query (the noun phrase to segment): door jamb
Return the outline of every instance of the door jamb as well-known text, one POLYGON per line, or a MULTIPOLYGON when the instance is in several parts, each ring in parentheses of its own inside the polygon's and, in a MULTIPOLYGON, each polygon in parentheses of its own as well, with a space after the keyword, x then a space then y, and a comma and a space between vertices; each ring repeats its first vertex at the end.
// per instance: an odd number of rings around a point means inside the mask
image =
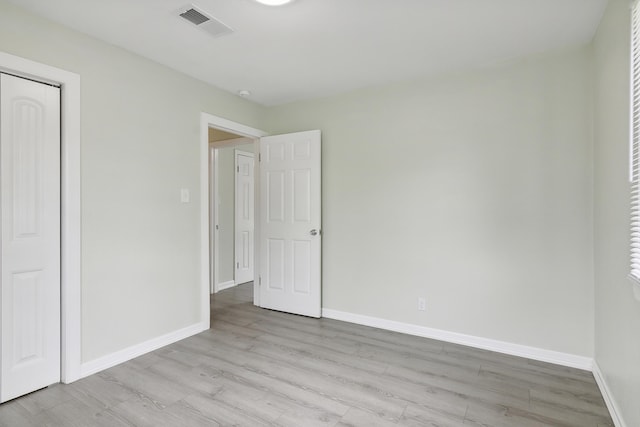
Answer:
POLYGON ((210 177, 208 193, 209 197, 209 241, 210 283, 210 294, 216 293, 219 281, 219 272, 218 267, 219 261, 218 257, 219 249, 219 234, 211 226, 218 223, 219 213, 218 203, 216 203, 217 194, 219 193, 218 185, 219 181, 218 175, 219 163, 219 150, 211 144, 208 145, 209 165, 209 173, 210 177))
MULTIPOLYGON (((201 321, 204 327, 210 328, 210 307, 211 269, 209 211, 210 202, 209 191, 209 150, 208 131, 210 127, 215 128, 242 136, 254 138, 254 152, 259 154, 259 138, 267 135, 266 132, 217 116, 202 111, 200 119, 200 196, 201 203, 200 222, 200 270, 201 292, 201 321)), ((254 285, 254 304, 259 305, 259 293, 254 285)), ((254 265, 257 265, 258 245, 254 244, 254 265)), ((258 162, 256 162, 254 176, 258 179, 258 162)), ((257 216, 259 207, 256 203, 255 206, 257 216)), ((258 191, 255 192, 256 201, 259 196, 258 191)), ((259 188, 256 181, 255 191, 259 188)))
POLYGON ((81 377, 81 204, 81 159, 80 155, 81 139, 80 76, 74 73, 13 55, 0 51, 0 71, 43 82, 60 86, 61 92, 61 265, 61 382, 70 383, 81 377))

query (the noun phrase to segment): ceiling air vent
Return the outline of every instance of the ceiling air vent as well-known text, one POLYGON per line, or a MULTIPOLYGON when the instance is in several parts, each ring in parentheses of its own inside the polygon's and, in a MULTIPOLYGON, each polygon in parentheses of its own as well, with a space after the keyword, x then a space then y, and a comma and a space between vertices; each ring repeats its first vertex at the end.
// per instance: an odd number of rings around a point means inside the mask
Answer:
POLYGON ((180 14, 181 17, 196 25, 199 25, 205 22, 210 20, 210 18, 193 8, 191 8, 186 11, 180 14))
POLYGON ((232 29, 220 21, 193 5, 187 5, 178 11, 178 15, 182 18, 213 36, 217 37, 232 33, 232 29))

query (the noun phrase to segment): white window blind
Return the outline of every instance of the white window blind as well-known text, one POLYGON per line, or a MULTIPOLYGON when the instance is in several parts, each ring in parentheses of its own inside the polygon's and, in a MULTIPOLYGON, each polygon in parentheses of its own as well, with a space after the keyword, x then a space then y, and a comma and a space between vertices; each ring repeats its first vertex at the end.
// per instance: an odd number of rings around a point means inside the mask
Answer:
POLYGON ((640 10, 639 1, 634 1, 632 6, 631 45, 631 103, 630 160, 631 202, 631 265, 630 278, 640 284, 640 10))

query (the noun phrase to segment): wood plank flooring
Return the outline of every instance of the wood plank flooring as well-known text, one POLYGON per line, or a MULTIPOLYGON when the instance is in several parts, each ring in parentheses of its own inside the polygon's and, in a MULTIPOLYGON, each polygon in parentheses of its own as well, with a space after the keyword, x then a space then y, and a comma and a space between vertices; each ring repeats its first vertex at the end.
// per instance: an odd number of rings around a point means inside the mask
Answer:
POLYGON ((529 360, 327 319, 313 319, 260 309, 252 305, 252 287, 249 283, 212 296, 212 326, 210 330, 69 385, 56 385, 0 405, 0 426, 116 426, 367 426, 472 426, 513 427, 548 426, 614 427, 591 373, 529 360))

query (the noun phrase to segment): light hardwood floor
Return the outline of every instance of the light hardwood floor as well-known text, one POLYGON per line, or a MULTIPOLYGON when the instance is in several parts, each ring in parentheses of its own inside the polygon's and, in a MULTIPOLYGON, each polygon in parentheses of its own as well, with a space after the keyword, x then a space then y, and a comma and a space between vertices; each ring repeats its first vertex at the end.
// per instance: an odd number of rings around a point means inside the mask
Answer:
POLYGON ((475 426, 516 427, 549 426, 605 427, 613 424, 591 373, 441 342, 325 319, 318 320, 260 309, 252 305, 252 288, 250 284, 226 290, 212 297, 212 326, 210 330, 69 385, 56 385, 0 406, 0 426, 265 426, 475 426))

